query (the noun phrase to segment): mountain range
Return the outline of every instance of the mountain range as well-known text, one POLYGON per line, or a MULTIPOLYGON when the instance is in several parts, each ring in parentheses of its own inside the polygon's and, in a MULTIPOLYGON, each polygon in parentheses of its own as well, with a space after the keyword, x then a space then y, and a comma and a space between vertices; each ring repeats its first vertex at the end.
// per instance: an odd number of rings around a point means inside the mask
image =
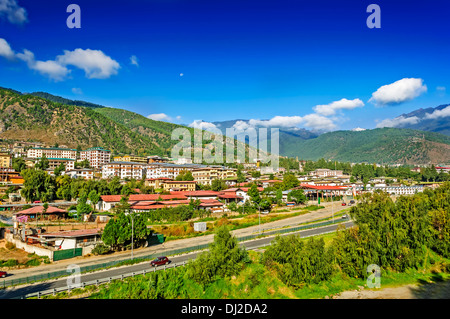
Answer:
MULTIPOLYGON (((51 145, 56 143, 74 148, 100 146, 111 149, 113 153, 122 154, 170 156, 171 149, 178 141, 171 140, 171 133, 176 128, 187 128, 192 134, 193 128, 166 122, 152 120, 139 114, 122 109, 106 107, 88 102, 70 100, 43 92, 23 94, 16 90, 0 88, 0 139, 38 141, 51 145)), ((307 160, 316 160, 321 158, 343 161, 394 164, 445 164, 450 162, 450 142, 449 125, 450 117, 441 116, 449 105, 443 105, 436 108, 421 109, 400 116, 411 119, 412 128, 382 128, 352 131, 337 131, 320 134, 300 128, 280 129, 280 155, 307 160), (433 118, 426 114, 438 114, 439 118, 433 118)), ((212 122, 225 133, 226 128, 232 127, 239 121, 249 124, 247 120, 235 120, 212 122)), ((269 152, 271 148, 270 137, 267 141, 269 152)))
MULTIPOLYGON (((187 129, 191 135, 191 143, 194 137, 194 129, 189 127, 166 122, 152 120, 139 114, 122 109, 111 108, 83 101, 74 101, 43 92, 27 93, 23 94, 16 90, 0 88, 0 139, 9 140, 42 142, 48 145, 64 145, 71 148, 86 148, 100 146, 109 149, 115 154, 148 155, 157 155, 170 157, 173 146, 177 144, 180 140, 172 140, 172 132, 178 128, 187 129)), ((213 144, 205 143, 201 147, 203 159, 208 160, 204 152, 208 150, 214 154, 213 144)), ((245 146, 247 151, 249 146, 245 146)))
MULTIPOLYGON (((442 105, 435 108, 421 109, 397 117, 412 118, 411 122, 418 122, 410 127, 394 128, 360 129, 348 131, 337 131, 321 134, 301 128, 284 128, 279 130, 279 147, 280 155, 290 157, 297 157, 304 160, 317 160, 321 158, 340 161, 397 164, 429 164, 450 163, 450 116, 433 119, 428 114, 442 115, 449 105, 442 105)), ((243 119, 211 122, 225 134, 226 129, 244 123, 248 125, 250 121, 243 119)), ((270 138, 267 142, 270 151, 270 138)), ((247 137, 246 142, 250 142, 247 137)))
POLYGON ((415 129, 418 130, 435 132, 443 134, 450 136, 450 104, 446 104, 432 108, 432 107, 423 109, 423 108, 404 114, 392 119, 392 124, 396 127, 415 129))

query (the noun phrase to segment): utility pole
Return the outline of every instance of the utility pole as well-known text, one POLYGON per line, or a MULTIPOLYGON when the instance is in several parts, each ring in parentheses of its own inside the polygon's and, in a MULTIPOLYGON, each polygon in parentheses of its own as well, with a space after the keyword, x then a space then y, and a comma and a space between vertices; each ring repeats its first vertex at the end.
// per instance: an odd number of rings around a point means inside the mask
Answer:
POLYGON ((131 255, 131 259, 133 259, 133 255, 134 243, 133 236, 134 238, 134 226, 133 215, 130 213, 132 224, 132 246, 131 255))

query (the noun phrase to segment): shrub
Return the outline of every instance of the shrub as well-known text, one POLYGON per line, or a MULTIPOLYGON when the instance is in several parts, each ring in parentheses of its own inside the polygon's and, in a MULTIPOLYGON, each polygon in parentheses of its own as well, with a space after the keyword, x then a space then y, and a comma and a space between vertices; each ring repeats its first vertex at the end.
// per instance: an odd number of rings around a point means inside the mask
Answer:
POLYGON ((101 255, 109 253, 111 250, 112 249, 108 246, 102 243, 98 244, 97 244, 92 251, 92 254, 97 255, 101 255))
POLYGON ((8 259, 7 261, 3 261, 3 262, 0 266, 5 267, 13 267, 19 265, 18 260, 14 259, 8 259))
POLYGON ((25 265, 30 266, 39 266, 41 263, 39 259, 37 258, 33 258, 35 259, 28 260, 25 264, 25 265))
POLYGON ((10 250, 12 250, 16 248, 15 244, 11 243, 12 242, 7 242, 5 245, 6 248, 10 250))

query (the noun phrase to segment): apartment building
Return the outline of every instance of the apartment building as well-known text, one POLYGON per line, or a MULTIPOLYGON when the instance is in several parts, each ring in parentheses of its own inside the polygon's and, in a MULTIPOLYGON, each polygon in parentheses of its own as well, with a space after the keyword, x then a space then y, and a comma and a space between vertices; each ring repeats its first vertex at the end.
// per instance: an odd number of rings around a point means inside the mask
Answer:
POLYGON ((343 171, 341 170, 320 169, 315 169, 317 170, 310 172, 309 176, 315 176, 321 178, 334 176, 332 177, 342 177, 343 175, 343 171))
POLYGON ((113 161, 102 166, 102 178, 108 178, 112 177, 117 176, 121 179, 129 178, 140 179, 146 176, 146 164, 134 162, 121 162, 113 161))
POLYGON ((156 156, 148 156, 147 159, 148 163, 164 163, 168 162, 168 159, 160 157, 161 156, 154 155, 156 156))
POLYGON ((147 164, 148 162, 148 161, 147 157, 137 156, 126 155, 124 156, 118 156, 113 158, 114 162, 129 162, 147 164))
POLYGON ((146 178, 149 179, 166 178, 175 179, 181 172, 186 171, 192 171, 193 169, 201 167, 203 165, 192 164, 188 164, 180 165, 168 163, 151 163, 146 166, 147 170, 146 171, 147 175, 146 178))
POLYGON ((165 180, 162 184, 164 191, 195 191, 196 187, 196 182, 194 181, 171 181, 165 180))
POLYGON ((30 158, 40 158, 44 156, 48 158, 58 159, 71 159, 75 161, 77 158, 77 152, 75 149, 61 148, 44 148, 38 147, 40 148, 32 148, 27 151, 27 157, 30 158))
POLYGON ((66 171, 65 174, 73 178, 80 178, 88 180, 90 180, 94 179, 96 171, 95 169, 88 169, 85 168, 81 169, 75 169, 66 171))
POLYGON ((229 179, 233 179, 237 178, 236 169, 232 169, 223 167, 204 167, 200 168, 192 169, 192 173, 194 180, 200 184, 207 185, 211 185, 213 180, 218 179, 226 180, 229 179))
POLYGON ((0 155, 0 167, 3 168, 8 168, 12 167, 12 155, 6 152, 1 152, 0 155))
POLYGON ((96 168, 100 168, 105 164, 109 163, 111 158, 111 151, 105 149, 101 147, 96 147, 94 148, 90 148, 86 150, 80 152, 80 158, 83 162, 83 160, 88 160, 91 167, 96 168))
MULTIPOLYGON (((58 167, 62 164, 66 165, 65 166, 65 169, 66 171, 75 169, 74 168, 75 159, 65 158, 48 158, 49 164, 49 169, 52 170, 56 169, 58 167)), ((37 160, 36 163, 38 162, 37 160)))

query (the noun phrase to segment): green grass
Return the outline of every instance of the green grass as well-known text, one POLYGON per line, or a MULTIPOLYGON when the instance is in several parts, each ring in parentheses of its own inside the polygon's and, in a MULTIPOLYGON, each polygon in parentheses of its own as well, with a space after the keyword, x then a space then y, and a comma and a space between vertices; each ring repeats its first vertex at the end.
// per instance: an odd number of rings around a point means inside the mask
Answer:
MULTIPOLYGON (((337 270, 328 280, 315 284, 306 284, 301 287, 294 288, 287 285, 282 282, 275 271, 267 268, 259 263, 261 252, 248 251, 252 262, 246 265, 237 276, 218 279, 211 284, 204 287, 190 279, 186 276, 184 267, 169 269, 162 279, 164 287, 163 291, 169 290, 174 292, 165 296, 158 296, 163 298, 202 299, 320 299, 338 294, 342 292, 366 287, 366 278, 350 278, 337 270), (181 281, 171 280, 177 277, 181 281)), ((90 295, 88 299, 132 299, 157 297, 149 293, 150 286, 156 273, 150 273, 129 278, 123 281, 115 280, 108 284, 75 289, 70 292, 64 292, 44 297, 51 299, 63 299, 80 295, 90 295)), ((396 287, 411 284, 418 284, 433 283, 441 281, 450 280, 450 260, 439 256, 430 252, 430 259, 422 269, 408 269, 403 273, 382 269, 381 280, 381 288, 396 287)), ((332 239, 334 234, 328 234, 321 236, 329 243, 332 239)))

